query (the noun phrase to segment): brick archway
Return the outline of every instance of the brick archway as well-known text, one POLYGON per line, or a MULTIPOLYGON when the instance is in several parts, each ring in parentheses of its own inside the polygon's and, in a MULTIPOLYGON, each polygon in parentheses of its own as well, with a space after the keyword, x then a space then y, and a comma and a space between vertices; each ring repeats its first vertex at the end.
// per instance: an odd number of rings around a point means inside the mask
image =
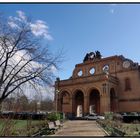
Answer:
POLYGON ((67 109, 70 103, 70 95, 68 91, 64 91, 62 92, 61 93, 61 111, 63 112, 67 112, 67 109))
POLYGON ((73 110, 72 108, 73 112, 73 115, 76 116, 77 116, 77 112, 78 106, 81 106, 82 108, 82 117, 84 113, 84 94, 81 90, 77 90, 74 92, 73 101, 73 110))
MULTIPOLYGON (((92 105, 93 108, 93 112, 99 114, 100 114, 100 92, 96 89, 92 89, 89 94, 89 110, 92 105)), ((90 113, 90 110, 89 111, 90 113)))

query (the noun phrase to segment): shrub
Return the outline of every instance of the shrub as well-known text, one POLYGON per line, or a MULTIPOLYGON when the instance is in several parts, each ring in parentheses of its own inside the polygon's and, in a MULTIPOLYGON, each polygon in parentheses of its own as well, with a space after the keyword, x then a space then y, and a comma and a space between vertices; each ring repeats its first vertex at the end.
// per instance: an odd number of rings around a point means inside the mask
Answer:
POLYGON ((109 120, 113 120, 113 112, 105 112, 105 119, 109 120))
POLYGON ((61 113, 52 113, 48 114, 47 118, 49 121, 53 121, 60 120, 62 117, 63 116, 59 114, 61 113))
POLYGON ((116 120, 121 121, 123 120, 123 119, 122 115, 117 113, 114 113, 113 116, 113 120, 118 121, 116 120))

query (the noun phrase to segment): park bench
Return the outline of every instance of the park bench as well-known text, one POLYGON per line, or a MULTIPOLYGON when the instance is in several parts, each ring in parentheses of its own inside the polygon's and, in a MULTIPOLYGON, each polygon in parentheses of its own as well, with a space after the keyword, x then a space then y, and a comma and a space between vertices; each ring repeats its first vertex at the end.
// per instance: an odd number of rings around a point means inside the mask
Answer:
POLYGON ((55 123, 55 125, 59 127, 59 128, 64 126, 63 125, 63 124, 60 123, 60 120, 56 120, 55 123))
POLYGON ((50 132, 55 133, 55 131, 57 131, 59 127, 57 126, 55 126, 54 122, 48 122, 48 130, 49 128, 50 132))
MULTIPOLYGON (((37 132, 32 135, 32 137, 40 137, 41 136, 43 131, 45 130, 49 130, 46 128, 47 127, 43 128, 37 132)), ((46 131, 46 135, 47 134, 50 132, 46 131)))
POLYGON ((39 137, 43 135, 55 134, 55 133, 58 129, 60 127, 55 126, 54 122, 48 122, 48 123, 47 127, 42 128, 41 130, 33 135, 31 136, 34 137, 39 137))

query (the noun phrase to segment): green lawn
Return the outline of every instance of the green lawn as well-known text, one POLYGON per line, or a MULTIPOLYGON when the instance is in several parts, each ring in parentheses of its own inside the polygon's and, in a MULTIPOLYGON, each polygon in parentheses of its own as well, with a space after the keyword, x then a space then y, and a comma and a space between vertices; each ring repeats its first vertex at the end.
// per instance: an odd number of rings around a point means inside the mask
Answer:
POLYGON ((29 136, 36 132, 40 129, 45 126, 47 121, 43 120, 27 120, 29 121, 25 120, 12 120, 4 119, 0 119, 0 136, 29 136))
MULTIPOLYGON (((15 127, 18 129, 27 127, 27 120, 17 120, 13 121, 15 122, 15 127)), ((31 123, 33 125, 38 124, 42 121, 36 120, 32 120, 31 123)))

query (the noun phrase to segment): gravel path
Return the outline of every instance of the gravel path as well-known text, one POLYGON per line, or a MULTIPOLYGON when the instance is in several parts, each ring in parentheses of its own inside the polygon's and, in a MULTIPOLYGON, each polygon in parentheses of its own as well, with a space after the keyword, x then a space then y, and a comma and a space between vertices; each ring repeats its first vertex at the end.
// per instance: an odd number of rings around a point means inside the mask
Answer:
POLYGON ((54 135, 51 136, 62 136, 60 137, 65 136, 90 136, 99 137, 103 137, 107 135, 104 130, 100 127, 96 121, 82 120, 75 120, 71 121, 66 121, 64 124, 63 128, 59 129, 54 135))

